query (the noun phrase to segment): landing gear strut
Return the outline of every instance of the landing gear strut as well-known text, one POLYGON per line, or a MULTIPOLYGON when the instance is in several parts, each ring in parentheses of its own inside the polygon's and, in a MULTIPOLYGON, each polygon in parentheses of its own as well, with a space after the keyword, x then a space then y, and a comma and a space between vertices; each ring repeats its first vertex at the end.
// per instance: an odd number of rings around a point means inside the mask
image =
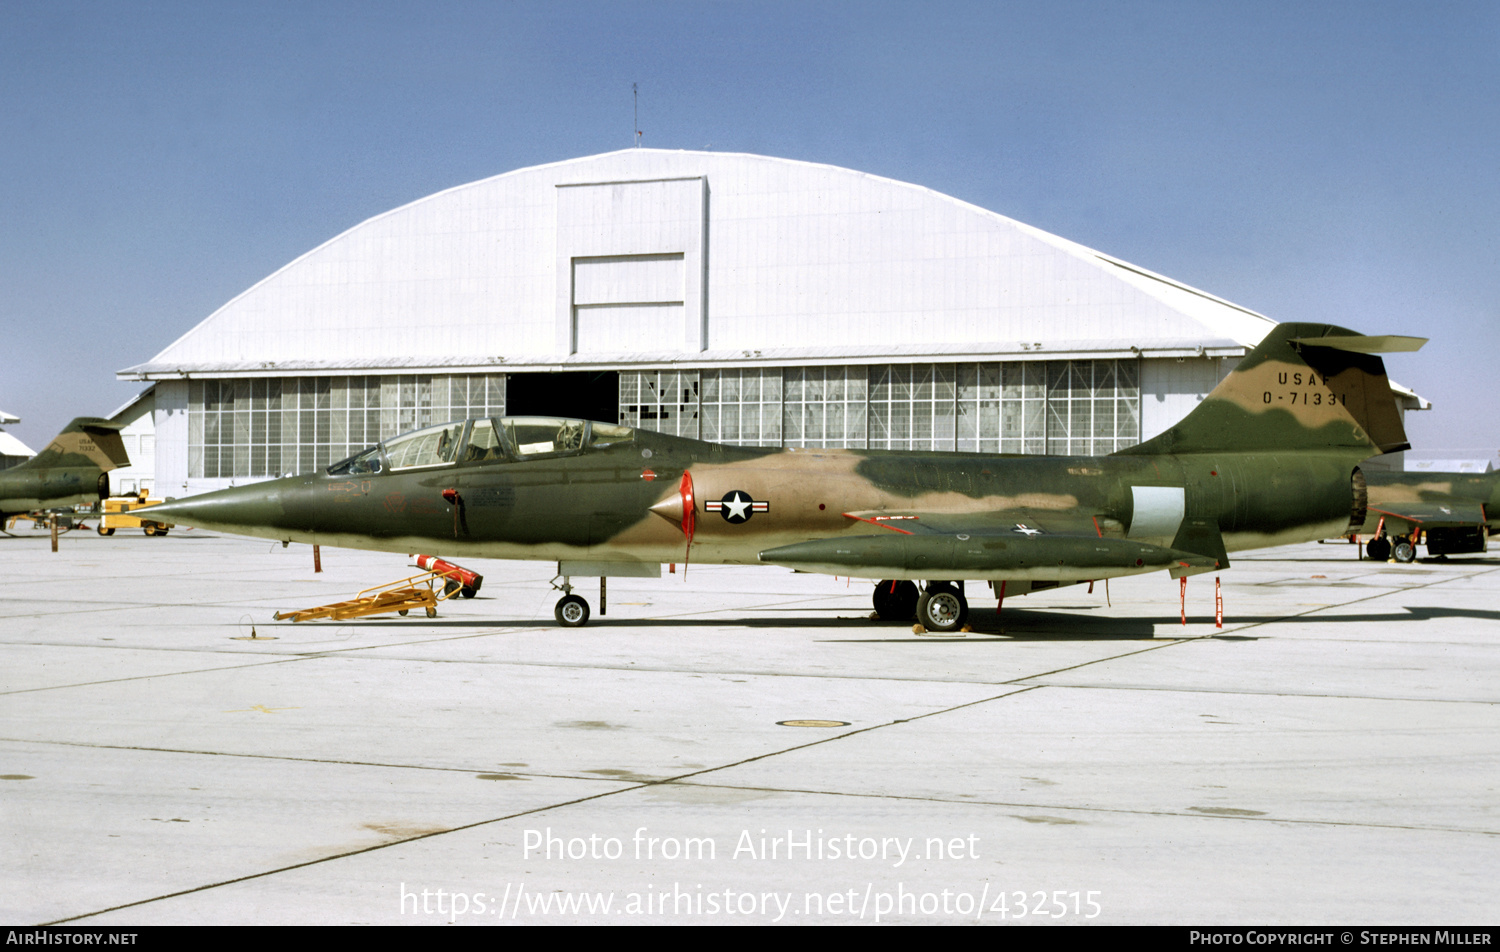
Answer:
POLYGON ((917 604, 917 621, 927 630, 935 632, 950 632, 959 630, 967 620, 968 607, 961 583, 956 584, 948 581, 929 581, 917 604))

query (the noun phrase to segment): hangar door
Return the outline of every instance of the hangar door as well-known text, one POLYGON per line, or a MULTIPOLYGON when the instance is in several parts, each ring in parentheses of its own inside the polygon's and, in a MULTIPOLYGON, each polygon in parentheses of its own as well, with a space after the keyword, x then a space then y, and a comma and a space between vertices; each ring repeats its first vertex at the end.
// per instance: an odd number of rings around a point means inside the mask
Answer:
POLYGON ((536 416, 580 418, 612 423, 619 421, 619 373, 614 371, 589 371, 585 372, 533 373, 512 373, 507 376, 506 416, 536 416))

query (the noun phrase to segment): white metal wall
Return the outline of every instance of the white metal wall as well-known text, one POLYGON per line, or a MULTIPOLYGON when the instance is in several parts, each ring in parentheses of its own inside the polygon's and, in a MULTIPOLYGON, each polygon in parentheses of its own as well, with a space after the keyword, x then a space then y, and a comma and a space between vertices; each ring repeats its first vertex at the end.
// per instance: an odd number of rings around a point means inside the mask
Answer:
POLYGON ((615 355, 704 352, 710 358, 771 348, 854 349, 870 354, 954 345, 996 355, 1040 351, 1048 355, 1159 348, 1252 346, 1272 324, 1265 318, 1017 222, 929 190, 840 168, 757 156, 634 149, 513 172, 439 193, 369 220, 303 256, 240 295, 138 369, 149 376, 184 369, 266 372, 265 364, 311 367, 455 366, 598 353, 632 343, 615 355), (575 306, 668 304, 630 299, 654 279, 626 276, 583 287, 587 299, 603 288, 607 300, 578 300, 578 264, 600 259, 682 255, 681 318, 659 312, 650 319, 675 324, 643 334, 640 312, 586 322, 582 348, 576 336, 575 306))

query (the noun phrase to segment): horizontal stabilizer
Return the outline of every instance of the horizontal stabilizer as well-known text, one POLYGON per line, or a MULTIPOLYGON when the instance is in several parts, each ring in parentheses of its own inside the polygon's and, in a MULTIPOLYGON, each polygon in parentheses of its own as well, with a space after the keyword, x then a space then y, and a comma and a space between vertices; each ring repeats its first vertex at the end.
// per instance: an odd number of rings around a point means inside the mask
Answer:
POLYGON ((1374 336, 1349 335, 1343 336, 1308 337, 1291 338, 1290 342, 1298 345, 1323 347, 1350 352, 1368 354, 1414 352, 1420 349, 1429 339, 1425 338, 1393 335, 1374 336))
POLYGON ((1178 567, 1173 569, 1172 574, 1174 578, 1201 572, 1228 568, 1230 564, 1222 534, 1218 526, 1210 522, 1198 520, 1189 520, 1182 523, 1172 543, 1173 549, 1201 556, 1207 564, 1190 568, 1178 567))

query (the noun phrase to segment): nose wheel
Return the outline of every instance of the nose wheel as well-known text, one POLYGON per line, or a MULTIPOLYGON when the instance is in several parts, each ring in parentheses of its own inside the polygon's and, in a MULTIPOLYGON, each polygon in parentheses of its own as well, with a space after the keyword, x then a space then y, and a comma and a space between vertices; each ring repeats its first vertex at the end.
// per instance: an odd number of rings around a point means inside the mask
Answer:
POLYGON ((590 608, 588 602, 582 597, 574 594, 569 576, 558 575, 550 582, 553 588, 564 593, 563 597, 556 603, 554 614, 556 621, 564 627, 582 627, 590 618, 590 608))
POLYGON ((580 596, 569 593, 557 602, 554 614, 558 623, 565 627, 580 627, 586 623, 590 615, 590 609, 586 600, 580 596))

